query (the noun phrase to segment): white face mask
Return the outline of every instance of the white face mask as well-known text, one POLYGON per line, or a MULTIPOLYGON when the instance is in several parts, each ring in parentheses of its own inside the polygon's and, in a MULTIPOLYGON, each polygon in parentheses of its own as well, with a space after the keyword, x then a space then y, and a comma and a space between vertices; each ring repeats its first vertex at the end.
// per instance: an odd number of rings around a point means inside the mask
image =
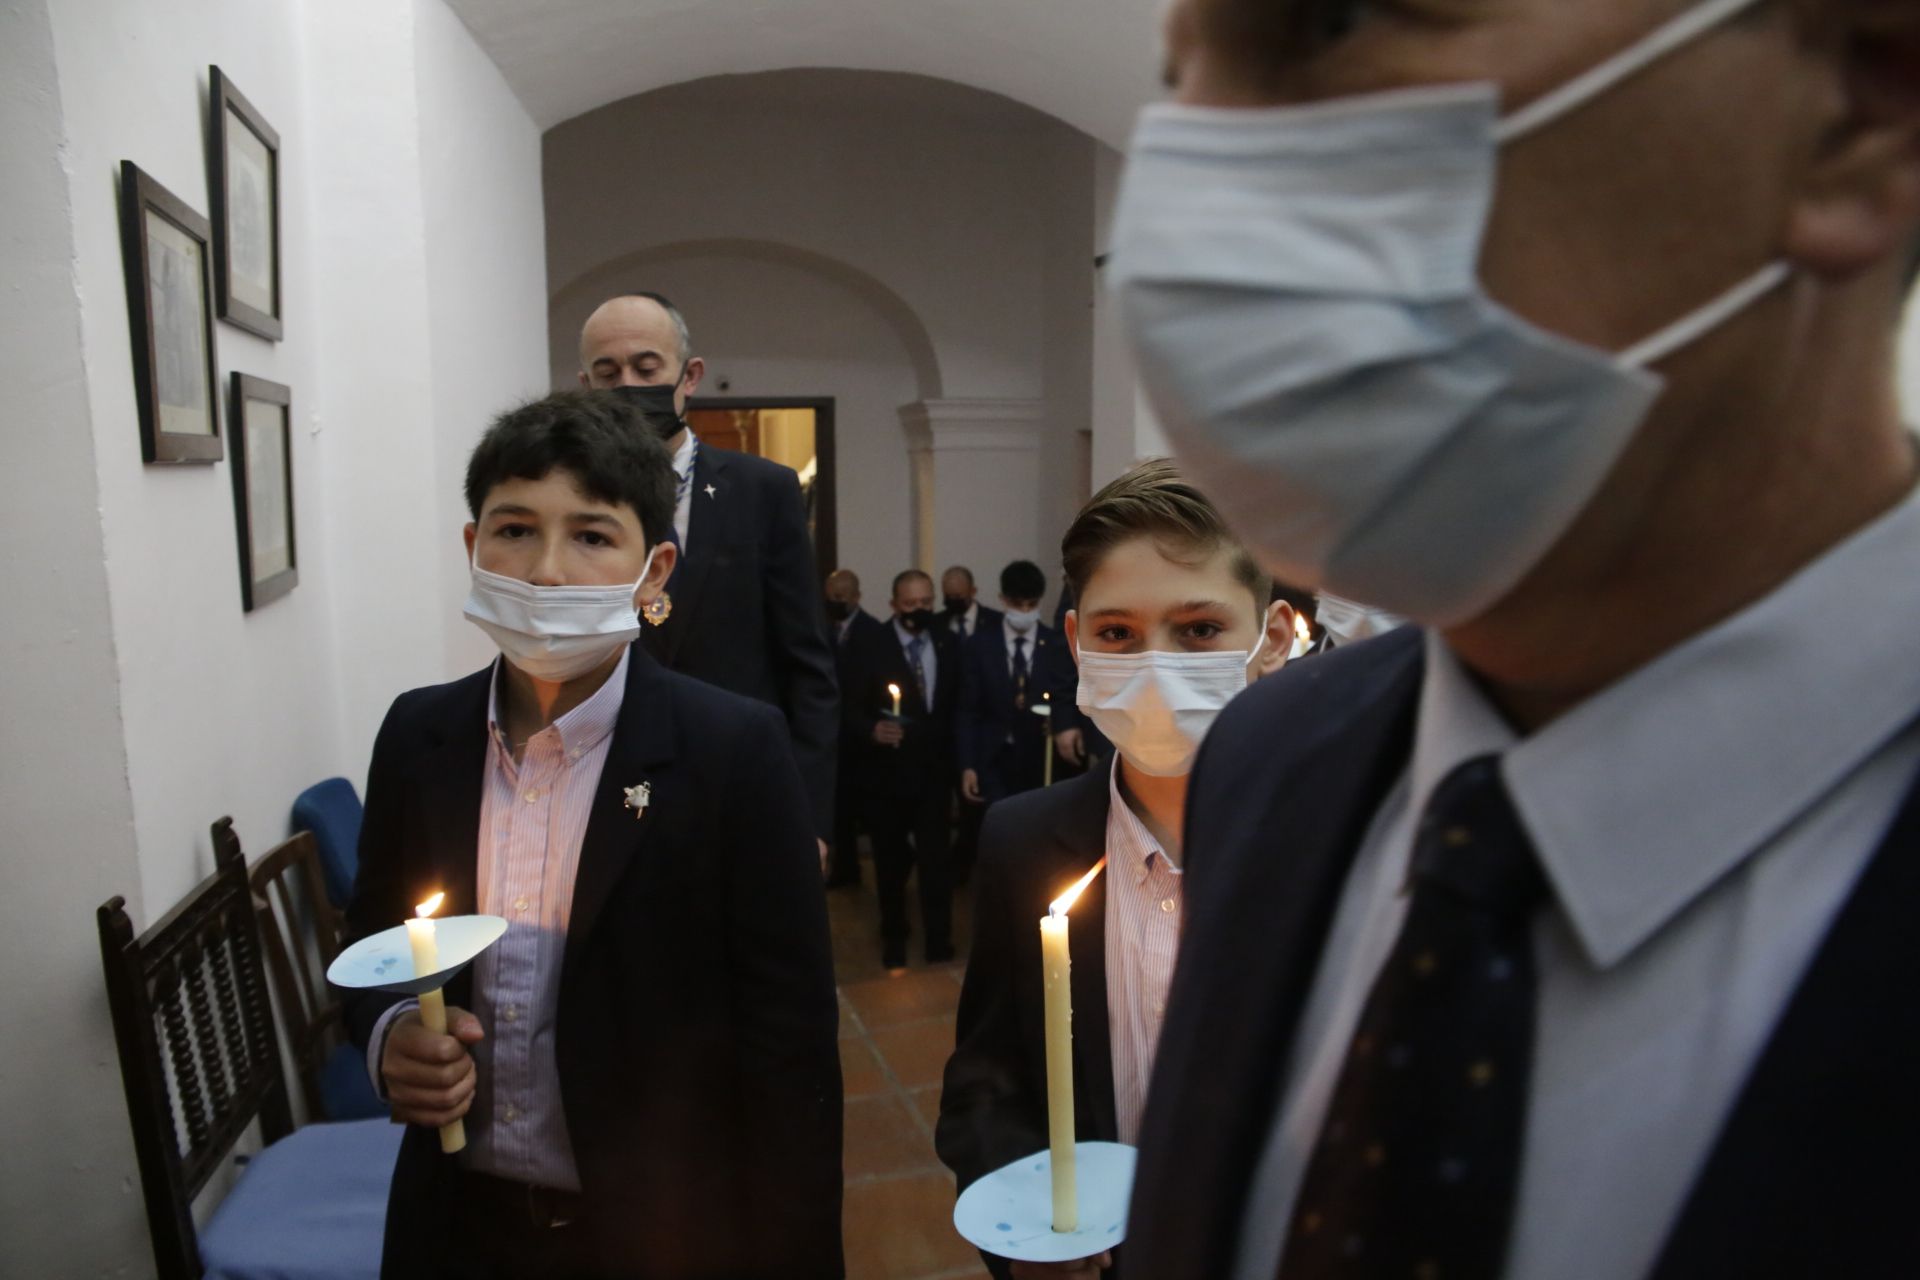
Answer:
POLYGON ((559 683, 587 673, 638 636, 640 627, 633 600, 653 561, 657 546, 650 550, 639 579, 629 584, 540 586, 471 566, 471 590, 463 615, 488 634, 508 661, 532 678, 559 683))
POLYGON ((1253 651, 1198 652, 1147 651, 1128 655, 1080 651, 1077 704, 1134 768, 1152 777, 1179 777, 1190 773, 1195 756, 1221 709, 1249 684, 1249 671, 1265 643, 1264 633, 1253 651))
POLYGON ((1503 120, 1497 85, 1448 85, 1269 110, 1150 106, 1139 122, 1116 215, 1111 275, 1145 383, 1182 461, 1273 575, 1301 587, 1329 589, 1423 622, 1442 625, 1471 618, 1501 598, 1539 561, 1592 497, 1665 385, 1645 368, 1699 338, 1786 281, 1791 268, 1775 261, 1699 311, 1621 355, 1607 354, 1535 328, 1485 296, 1476 276, 1502 145, 1545 126, 1760 0, 1707 0, 1639 44, 1503 120))
POLYGON ((1008 610, 1005 614, 1006 623, 1015 633, 1022 634, 1030 632, 1038 625, 1040 616, 1038 610, 1024 610, 1020 611, 1008 610))
POLYGON ((1404 620, 1382 611, 1324 592, 1317 597, 1316 619, 1331 638, 1330 647, 1351 643, 1378 635, 1404 624, 1404 620))

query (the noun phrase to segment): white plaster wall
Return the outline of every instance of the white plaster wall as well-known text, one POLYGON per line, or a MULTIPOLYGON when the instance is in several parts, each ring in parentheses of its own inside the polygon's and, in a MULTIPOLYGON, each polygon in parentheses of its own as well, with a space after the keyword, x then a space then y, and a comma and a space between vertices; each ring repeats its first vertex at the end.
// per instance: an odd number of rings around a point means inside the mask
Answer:
POLYGON ((902 336, 866 295, 798 259, 708 252, 637 263, 601 279, 597 288, 556 299, 550 334, 551 379, 555 387, 577 386, 577 332, 601 297, 645 287, 682 304, 709 371, 701 395, 834 397, 839 486, 836 496, 839 560, 860 575, 867 608, 882 612, 890 576, 911 564, 911 482, 896 407, 918 396, 917 374, 902 336))
MULTIPOLYGON (((57 146, 64 133, 51 21, 42 0, 0 5, 0 216, 0 279, 7 281, 0 321, 0 378, 9 389, 0 441, 0 470, 10 477, 4 554, 0 554, 0 649, 9 664, 0 689, 0 840, 7 884, 0 901, 0 1095, 7 1099, 0 1122, 0 1271, 19 1276, 139 1275, 148 1254, 138 1192, 128 1179, 133 1159, 103 987, 92 913, 109 895, 124 893, 136 914, 144 910, 139 886, 92 433, 88 429, 89 389, 81 356, 71 199, 57 146)), ((111 196, 111 183, 96 175, 92 187, 111 196)))
MULTIPOLYGON (((688 83, 609 106, 550 130, 545 149, 549 278, 555 299, 551 335, 556 377, 572 378, 579 318, 615 288, 645 287, 651 263, 692 252, 818 260, 820 274, 859 282, 858 292, 914 342, 915 399, 1045 401, 1046 419, 1030 477, 978 479, 963 467, 950 467, 939 482, 940 510, 969 509, 985 537, 944 536, 931 548, 914 547, 905 492, 909 470, 904 434, 840 456, 842 559, 857 558, 868 544, 896 549, 903 564, 922 551, 941 565, 961 560, 990 580, 1003 557, 993 530, 1034 528, 1019 552, 1047 565, 1087 483, 1084 432, 1091 428, 1094 170, 1102 145, 1051 118, 996 96, 923 77, 801 69, 688 83), (889 494, 866 502, 846 495, 889 494)), ((682 273, 685 286, 666 290, 704 331, 712 324, 701 276, 682 273)), ((793 307, 775 276, 745 304, 756 311, 793 307)))
POLYGON ((461 674, 490 662, 496 651, 484 633, 460 619, 470 580, 460 531, 469 517, 461 488, 468 456, 490 420, 503 410, 547 390, 544 212, 540 181, 540 133, 494 65, 458 18, 439 1, 415 4, 415 35, 431 375, 427 386, 435 422, 432 477, 436 521, 429 539, 439 586, 439 615, 446 628, 446 671, 461 674))
POLYGON ((537 130, 460 23, 435 0, 206 0, 164 7, 131 0, 19 0, 0 9, 0 93, 5 93, 4 294, 10 425, 3 444, 16 485, 0 579, 6 588, 5 779, 0 784, 9 885, 0 913, 9 1033, 0 1053, 0 1086, 33 1105, 7 1108, 0 1146, 0 1240, 22 1275, 145 1274, 151 1266, 91 915, 102 899, 123 892, 138 925, 149 925, 211 869, 207 824, 228 812, 255 853, 285 835, 291 798, 307 783, 338 772, 360 781, 378 720, 397 691, 455 674, 445 587, 458 538, 457 477, 476 418, 544 383, 545 296, 537 130), (227 374, 238 369, 291 385, 300 584, 290 596, 242 614, 230 466, 152 467, 141 463, 118 223, 117 165, 130 158, 196 209, 206 212, 207 64, 218 63, 281 133, 284 340, 275 344, 215 322, 223 424, 227 374))

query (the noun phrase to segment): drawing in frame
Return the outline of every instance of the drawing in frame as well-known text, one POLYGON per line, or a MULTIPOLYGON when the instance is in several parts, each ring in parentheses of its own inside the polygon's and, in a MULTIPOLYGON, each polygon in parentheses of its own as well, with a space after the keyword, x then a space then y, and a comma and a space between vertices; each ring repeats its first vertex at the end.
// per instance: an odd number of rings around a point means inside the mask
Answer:
POLYGON ((291 392, 287 386, 235 371, 232 375, 229 429, 232 445, 232 471, 240 561, 243 611, 248 612, 289 592, 298 583, 292 476, 291 392))
POLYGON ((209 222, 131 162, 123 160, 120 191, 124 264, 127 284, 133 362, 144 460, 149 463, 210 463, 222 458, 209 265, 209 222))
POLYGON ((282 337, 279 213, 279 135, 216 65, 210 68, 212 119, 211 155, 215 277, 220 319, 274 341, 282 337))

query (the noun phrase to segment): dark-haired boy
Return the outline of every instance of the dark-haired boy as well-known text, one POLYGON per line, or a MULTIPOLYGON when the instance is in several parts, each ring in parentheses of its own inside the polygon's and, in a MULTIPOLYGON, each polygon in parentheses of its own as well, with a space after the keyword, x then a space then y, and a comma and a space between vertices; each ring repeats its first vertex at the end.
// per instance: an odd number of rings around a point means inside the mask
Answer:
POLYGON ((384 1274, 450 1277, 839 1277, 840 1092, 831 952, 808 803, 774 709, 662 669, 633 641, 636 608, 647 614, 672 570, 673 475, 665 452, 615 396, 579 392, 553 395, 502 415, 475 449, 466 476, 473 585, 465 613, 501 646, 502 659, 483 672, 397 698, 375 743, 349 931, 356 938, 392 926, 438 890, 447 915, 481 912, 506 918, 507 934, 448 987, 448 1035, 426 1031, 409 1003, 367 992, 348 999, 348 1023, 407 1133, 392 1181, 384 1274), (434 1128, 464 1116, 468 1148, 443 1156, 434 1128))
POLYGON ((1040 621, 1039 608, 1047 586, 1044 573, 1033 562, 1022 560, 1009 563, 1000 575, 1000 598, 1005 613, 981 624, 964 644, 961 701, 956 714, 956 754, 964 800, 984 805, 1041 786, 1051 721, 1032 710, 1050 703, 1058 713, 1069 700, 1072 667, 1060 644, 1060 634, 1040 621))
MULTIPOLYGON (((974 941, 958 1018, 957 1047, 947 1066, 935 1145, 961 1186, 1047 1145, 1048 1119, 1040 947, 1036 923, 1054 899, 1105 855, 1108 865, 1073 910, 1074 1091, 1077 1132, 1083 1140, 1135 1142, 1182 920, 1182 834, 1187 774, 1213 714, 1263 669, 1265 652, 1291 652, 1295 614, 1287 602, 1269 603, 1271 587, 1210 506, 1166 461, 1142 463, 1100 491, 1078 515, 1062 543, 1063 564, 1078 606, 1064 621, 1079 673, 1076 702, 1118 749, 1113 765, 994 806, 983 823, 974 904, 974 941)), ((1040 1265, 986 1259, 998 1277, 1091 1276, 1114 1259, 1103 1255, 1076 1263, 1040 1265)))

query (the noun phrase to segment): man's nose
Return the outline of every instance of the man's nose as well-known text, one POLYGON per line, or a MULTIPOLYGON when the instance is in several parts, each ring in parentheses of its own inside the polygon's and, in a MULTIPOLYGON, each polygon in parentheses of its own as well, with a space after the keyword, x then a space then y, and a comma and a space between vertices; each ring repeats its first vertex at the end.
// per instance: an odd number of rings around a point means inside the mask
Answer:
POLYGON ((530 581, 536 586, 550 586, 565 585, 566 579, 562 558, 564 543, 559 540, 548 539, 543 541, 539 556, 534 566, 530 581))

